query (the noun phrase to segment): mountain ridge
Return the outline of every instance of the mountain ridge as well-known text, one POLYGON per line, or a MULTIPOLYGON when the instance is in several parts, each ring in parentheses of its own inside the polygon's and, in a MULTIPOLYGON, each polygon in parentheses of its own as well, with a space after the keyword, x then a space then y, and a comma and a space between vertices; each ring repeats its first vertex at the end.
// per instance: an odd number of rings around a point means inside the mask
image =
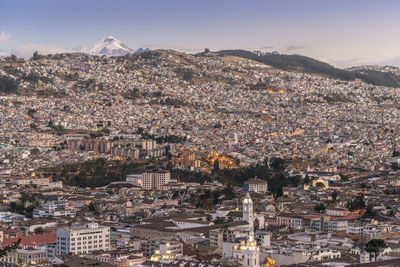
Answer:
MULTIPOLYGON (((379 86, 400 87, 400 75, 395 73, 369 69, 366 70, 362 69, 343 69, 337 68, 327 63, 306 56, 298 55, 292 55, 268 53, 261 53, 242 50, 222 50, 215 52, 219 56, 236 56, 248 59, 286 71, 293 71, 326 76, 330 78, 348 81, 355 81, 356 79, 360 79, 366 83, 379 86)), ((201 55, 205 53, 200 53, 197 55, 201 55)))

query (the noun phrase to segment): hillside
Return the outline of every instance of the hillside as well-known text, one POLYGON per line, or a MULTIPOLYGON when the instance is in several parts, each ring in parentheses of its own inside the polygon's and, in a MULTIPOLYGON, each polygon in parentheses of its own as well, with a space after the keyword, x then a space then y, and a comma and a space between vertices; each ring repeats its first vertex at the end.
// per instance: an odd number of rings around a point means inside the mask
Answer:
POLYGON ((244 58, 259 62, 286 71, 295 71, 326 76, 330 78, 338 79, 346 81, 351 81, 356 79, 360 79, 369 84, 381 86, 396 87, 400 87, 400 76, 396 74, 372 70, 353 70, 353 71, 336 68, 333 66, 306 56, 296 55, 272 54, 273 53, 261 54, 243 50, 221 50, 216 53, 220 56, 235 56, 244 58))

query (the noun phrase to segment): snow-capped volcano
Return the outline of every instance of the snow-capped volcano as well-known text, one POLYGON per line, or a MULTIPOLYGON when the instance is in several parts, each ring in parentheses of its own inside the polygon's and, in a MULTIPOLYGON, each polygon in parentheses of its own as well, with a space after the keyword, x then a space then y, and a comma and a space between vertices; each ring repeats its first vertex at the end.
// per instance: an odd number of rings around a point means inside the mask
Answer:
POLYGON ((108 37, 102 39, 96 42, 91 48, 87 50, 88 53, 96 55, 118 56, 122 56, 135 51, 133 50, 120 41, 112 36, 108 36, 108 37))

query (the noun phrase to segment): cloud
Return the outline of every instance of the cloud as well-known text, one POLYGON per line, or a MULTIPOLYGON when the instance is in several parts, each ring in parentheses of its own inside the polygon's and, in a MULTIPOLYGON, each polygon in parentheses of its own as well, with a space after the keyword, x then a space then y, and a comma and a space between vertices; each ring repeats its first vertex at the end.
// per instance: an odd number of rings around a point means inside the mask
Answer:
POLYGON ((6 31, 1 31, 0 36, 0 43, 7 41, 11 36, 11 34, 4 32, 6 31))
POLYGON ((286 47, 286 51, 294 51, 303 50, 309 47, 305 46, 299 45, 289 45, 286 47))
POLYGON ((172 50, 189 53, 196 53, 203 52, 205 48, 203 48, 192 46, 182 45, 176 44, 178 45, 162 44, 145 44, 141 46, 138 46, 144 49, 144 48, 148 48, 152 50, 160 49, 165 50, 172 50))
POLYGON ((399 56, 389 59, 377 62, 375 63, 379 65, 384 65, 400 67, 400 56, 399 56))
POLYGON ((35 51, 38 51, 39 54, 52 54, 66 52, 65 49, 59 47, 46 45, 42 44, 31 43, 24 45, 23 45, 16 48, 16 55, 19 57, 28 58, 32 56, 35 51))
POLYGON ((330 63, 331 64, 335 66, 335 67, 344 68, 360 65, 368 64, 368 60, 364 58, 356 57, 352 57, 354 58, 351 58, 343 60, 331 60, 330 63))
POLYGON ((263 46, 258 49, 262 50, 266 50, 273 49, 276 47, 272 46, 270 46, 266 45, 268 46, 263 46))

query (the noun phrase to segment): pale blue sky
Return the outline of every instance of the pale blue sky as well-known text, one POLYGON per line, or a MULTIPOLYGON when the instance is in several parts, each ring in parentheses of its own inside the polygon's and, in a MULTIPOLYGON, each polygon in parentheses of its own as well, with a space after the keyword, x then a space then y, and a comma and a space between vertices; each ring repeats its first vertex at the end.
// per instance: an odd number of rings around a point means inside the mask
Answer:
POLYGON ((0 53, 6 53, 13 49, 22 56, 37 48, 41 52, 67 51, 83 45, 89 45, 106 36, 112 35, 134 49, 145 46, 176 49, 192 52, 200 51, 207 47, 213 50, 236 48, 271 51, 276 50, 282 53, 298 53, 313 57, 341 66, 360 63, 388 62, 400 56, 400 1, 394 0, 273 0, 200 0, 111 0, 0 0, 0 53))

